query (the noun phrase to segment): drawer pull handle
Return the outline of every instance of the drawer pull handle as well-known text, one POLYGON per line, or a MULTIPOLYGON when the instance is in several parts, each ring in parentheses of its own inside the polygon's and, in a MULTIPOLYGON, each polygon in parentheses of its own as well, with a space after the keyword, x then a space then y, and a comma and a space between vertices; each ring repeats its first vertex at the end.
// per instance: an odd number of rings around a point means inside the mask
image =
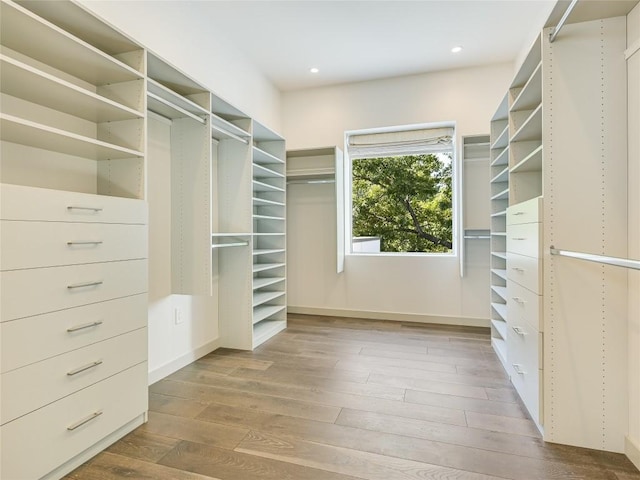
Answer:
POLYGON ((519 335, 523 336, 527 334, 521 327, 513 326, 512 329, 515 330, 513 331, 519 335))
POLYGON ((523 215, 526 213, 523 211, 516 211, 518 212, 514 212, 513 215, 516 216, 523 215))
POLYGON ((103 322, 101 319, 100 321, 96 321, 71 327, 66 330, 70 333, 85 329, 98 326, 102 324, 103 322))
POLYGON ((513 300, 518 303, 523 305, 527 302, 522 299, 523 298, 517 297, 512 297, 513 300))
POLYGON ((67 431, 72 431, 102 415, 103 411, 97 411, 85 418, 67 427, 67 431))
POLYGON ((526 237, 512 237, 512 240, 521 241, 523 241, 527 239, 526 237))
POLYGON ((81 245, 99 245, 103 243, 103 241, 68 241, 67 244, 68 246, 81 245))
POLYGON ((98 360, 77 368, 68 372, 67 373, 68 376, 73 376, 80 373, 90 369, 94 368, 103 363, 103 360, 98 360))
POLYGON ((516 267, 512 267, 512 270, 516 271, 521 273, 525 271, 524 270, 523 268, 516 267))
POLYGON ((70 289, 82 288, 86 287, 97 286, 103 284, 103 281, 95 281, 93 282, 82 283, 80 284, 68 285, 67 288, 70 289))
POLYGON ((67 206, 67 210, 83 210, 88 211, 99 212, 103 211, 103 207, 96 207, 76 206, 67 206))
POLYGON ((513 367, 517 374, 524 375, 526 372, 521 369, 521 365, 519 364, 512 364, 513 367))

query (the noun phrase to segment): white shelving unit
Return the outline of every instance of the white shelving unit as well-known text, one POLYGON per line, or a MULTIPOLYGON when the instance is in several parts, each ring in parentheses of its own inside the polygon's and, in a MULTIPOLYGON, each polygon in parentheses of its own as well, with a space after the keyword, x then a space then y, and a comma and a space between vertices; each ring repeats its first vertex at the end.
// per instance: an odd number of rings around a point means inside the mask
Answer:
POLYGON ((98 20, 71 2, 13 2, 3 0, 0 4, 0 120, 0 232, 2 247, 0 254, 0 438, 1 448, 0 478, 59 478, 145 421, 147 407, 147 247, 145 70, 143 47, 98 20))
POLYGON ((506 295, 500 294, 506 292, 506 212, 509 202, 509 186, 508 163, 510 147, 509 141, 508 99, 505 95, 491 121, 490 128, 490 196, 491 205, 490 222, 491 226, 490 235, 490 263, 491 273, 490 284, 492 345, 503 365, 507 368, 507 333, 506 295))

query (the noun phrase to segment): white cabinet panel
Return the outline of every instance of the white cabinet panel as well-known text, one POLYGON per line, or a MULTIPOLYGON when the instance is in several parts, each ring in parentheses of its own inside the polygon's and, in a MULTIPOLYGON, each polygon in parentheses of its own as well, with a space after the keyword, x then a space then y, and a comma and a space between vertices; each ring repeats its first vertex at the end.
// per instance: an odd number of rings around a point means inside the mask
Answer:
POLYGON ((522 286, 538 294, 542 294, 542 262, 537 258, 511 253, 507 253, 507 270, 508 280, 517 282, 522 286))
POLYGON ((147 409, 147 363, 145 362, 127 370, 11 422, 0 427, 2 478, 11 479, 33 479, 41 477, 135 418, 147 409))
POLYGON ((543 331, 542 303, 543 297, 531 291, 515 282, 508 282, 507 289, 507 315, 510 321, 519 322, 525 321, 540 331, 543 331))
POLYGON ((68 395, 87 387, 130 367, 145 361, 147 354, 147 329, 144 328, 119 336, 6 373, 1 376, 2 386, 0 409, 0 424, 4 424, 68 395))
POLYGON ((30 317, 14 321, 0 323, 0 363, 3 373, 73 350, 146 326, 148 313, 147 294, 137 295, 30 317))
POLYGON ((113 261, 146 258, 148 248, 147 225, 87 223, 40 222, 28 221, 0 221, 0 241, 3 247, 0 253, 0 270, 9 270, 113 261))
POLYGON ((102 301, 147 292, 148 270, 147 259, 104 263, 0 272, 0 294, 2 298, 0 309, 0 320, 6 321, 102 301))
POLYGON ((540 223, 526 223, 507 226, 507 252, 515 253, 532 257, 542 257, 542 229, 540 223))
POLYGON ((507 208, 507 225, 514 225, 518 224, 542 222, 543 218, 542 197, 538 197, 530 200, 513 205, 507 208))

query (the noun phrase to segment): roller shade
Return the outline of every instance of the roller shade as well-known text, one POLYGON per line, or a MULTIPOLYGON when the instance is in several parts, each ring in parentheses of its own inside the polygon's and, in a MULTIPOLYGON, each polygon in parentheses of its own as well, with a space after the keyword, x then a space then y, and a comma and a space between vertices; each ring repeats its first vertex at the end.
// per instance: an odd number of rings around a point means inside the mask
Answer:
POLYGON ((349 155, 352 159, 432 153, 439 153, 451 151, 454 132, 453 127, 442 127, 438 128, 410 130, 391 132, 350 135, 347 144, 349 155))

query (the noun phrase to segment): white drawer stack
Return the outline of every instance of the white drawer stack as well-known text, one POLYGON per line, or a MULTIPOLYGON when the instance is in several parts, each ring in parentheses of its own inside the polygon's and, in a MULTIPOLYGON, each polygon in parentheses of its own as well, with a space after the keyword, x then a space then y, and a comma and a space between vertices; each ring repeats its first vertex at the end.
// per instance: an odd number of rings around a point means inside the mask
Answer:
POLYGON ((77 193, 3 184, 0 188, 0 297, 0 428, 2 448, 0 477, 9 479, 40 478, 49 475, 70 460, 125 426, 141 422, 147 409, 147 206, 142 200, 77 193))
POLYGON ((543 424, 542 400, 543 358, 542 354, 543 342, 542 297, 542 197, 538 197, 507 208, 507 315, 508 321, 507 344, 509 372, 512 381, 533 419, 539 426, 543 424))

